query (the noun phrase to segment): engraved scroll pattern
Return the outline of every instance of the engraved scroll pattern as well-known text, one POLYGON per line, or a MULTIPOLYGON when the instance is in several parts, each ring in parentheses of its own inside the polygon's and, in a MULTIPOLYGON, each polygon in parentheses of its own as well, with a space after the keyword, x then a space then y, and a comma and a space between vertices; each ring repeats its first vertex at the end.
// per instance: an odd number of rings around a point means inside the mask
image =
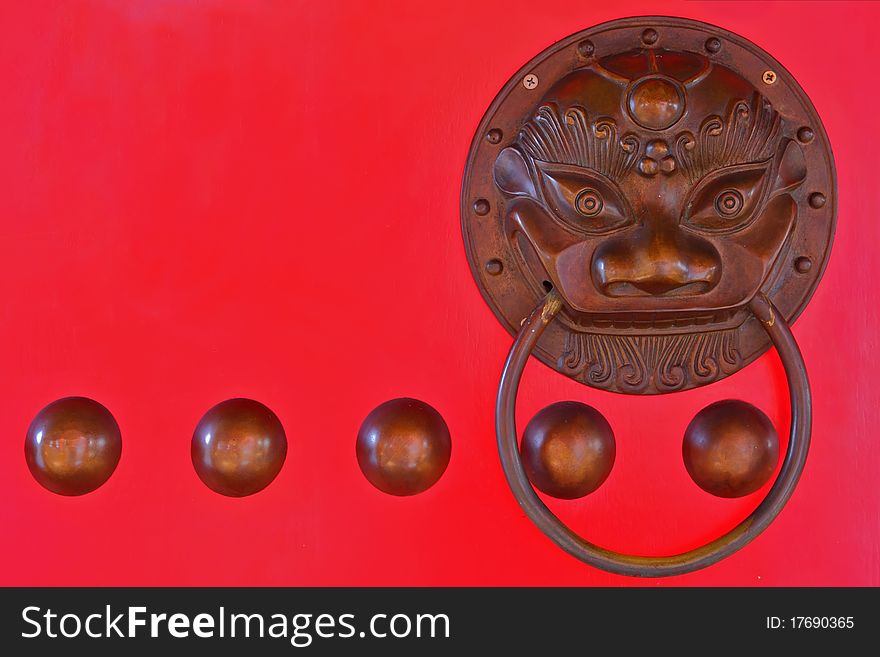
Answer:
POLYGON ((710 383, 740 367, 741 358, 737 345, 737 333, 735 328, 698 334, 636 336, 581 333, 566 334, 565 348, 559 360, 559 366, 570 376, 596 388, 631 393, 655 390, 663 393, 676 391, 688 386, 710 383))
POLYGON ((740 100, 733 103, 726 122, 720 116, 710 116, 702 124, 696 137, 690 131, 678 135, 675 140, 675 154, 689 180, 693 183, 711 171, 727 166, 762 161, 771 157, 776 148, 781 128, 779 115, 764 97, 755 93, 751 101, 740 100))
POLYGON ((631 132, 618 138, 618 128, 611 118, 599 118, 590 123, 587 113, 582 107, 573 107, 564 112, 564 117, 555 105, 549 104, 540 107, 532 120, 524 126, 519 135, 519 141, 525 151, 536 160, 580 166, 598 171, 613 180, 619 180, 635 163, 640 147, 639 139, 631 132))

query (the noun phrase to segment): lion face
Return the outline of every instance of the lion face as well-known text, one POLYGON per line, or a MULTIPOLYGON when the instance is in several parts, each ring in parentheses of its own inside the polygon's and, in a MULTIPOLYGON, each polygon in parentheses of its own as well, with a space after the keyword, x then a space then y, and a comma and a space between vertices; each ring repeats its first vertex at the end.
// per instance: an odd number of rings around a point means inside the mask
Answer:
POLYGON ((583 332, 625 336, 635 345, 640 335, 686 336, 703 332, 706 323, 715 330, 739 326, 747 316, 745 306, 767 279, 796 221, 797 207, 790 194, 806 177, 802 147, 783 136, 782 118, 748 80, 698 54, 653 50, 615 55, 570 73, 549 90, 513 145, 501 151, 494 163, 494 182, 507 198, 503 227, 535 285, 552 285, 566 302, 566 314, 583 332))

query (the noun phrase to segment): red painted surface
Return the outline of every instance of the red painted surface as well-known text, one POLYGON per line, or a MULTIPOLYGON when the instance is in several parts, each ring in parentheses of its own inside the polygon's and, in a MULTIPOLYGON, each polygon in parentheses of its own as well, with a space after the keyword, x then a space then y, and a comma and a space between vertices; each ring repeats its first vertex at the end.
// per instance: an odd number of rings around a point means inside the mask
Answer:
MULTIPOLYGON (((493 403, 499 372, 511 340, 482 301, 465 261, 458 216, 460 179, 471 135, 497 90, 524 62, 559 38, 607 19, 656 12, 655 2, 492 1, 488 2, 197 2, 5 2, 0 10, 0 267, 0 529, 0 583, 8 585, 632 585, 640 582, 591 569, 558 550, 521 514, 504 481, 493 442, 493 403), (22 450, 26 427, 41 406, 66 394, 92 396, 112 410, 123 432, 123 459, 107 485, 82 498, 61 498, 42 489, 29 475, 22 450), (222 498, 201 484, 189 461, 191 431, 206 408, 230 396, 249 396, 271 406, 287 428, 290 448, 286 467, 268 489, 247 499, 222 498), (355 461, 355 434, 371 408, 396 395, 422 398, 443 413, 453 435, 453 459, 443 479, 427 493, 406 500, 381 494, 366 482, 355 461)), ((722 25, 768 49, 795 75, 815 103, 835 149, 839 178, 839 220, 835 247, 823 283, 794 329, 809 367, 814 394, 814 443, 802 482, 778 520, 746 550, 707 570, 650 585, 880 585, 878 314, 878 136, 875 47, 880 8, 875 4, 666 2, 662 11, 722 25)), ((618 436, 618 462, 604 487, 585 500, 552 504, 577 529, 608 548, 657 554, 695 546, 728 529, 752 509, 766 490, 736 501, 713 499, 690 482, 681 460, 681 436, 692 415, 712 401, 737 396, 757 404, 787 433, 787 396, 779 359, 772 353, 726 381, 693 392, 637 399, 588 390, 533 362, 521 392, 520 423, 551 401, 578 398, 604 412, 618 436)))

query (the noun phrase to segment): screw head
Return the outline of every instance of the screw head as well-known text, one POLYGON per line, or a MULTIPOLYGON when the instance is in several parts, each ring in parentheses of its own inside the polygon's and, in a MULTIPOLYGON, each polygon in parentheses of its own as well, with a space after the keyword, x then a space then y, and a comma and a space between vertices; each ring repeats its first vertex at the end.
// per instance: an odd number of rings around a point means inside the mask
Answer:
POLYGON ((824 194, 817 192, 810 194, 809 201, 810 206, 816 209, 822 208, 826 202, 826 198, 824 194))
POLYGON ((523 78, 522 83, 526 89, 531 90, 535 89, 538 85, 538 77, 534 74, 528 74, 523 78))
POLYGON ((770 70, 766 70, 762 75, 762 81, 767 85, 773 85, 777 81, 778 77, 774 71, 770 70))

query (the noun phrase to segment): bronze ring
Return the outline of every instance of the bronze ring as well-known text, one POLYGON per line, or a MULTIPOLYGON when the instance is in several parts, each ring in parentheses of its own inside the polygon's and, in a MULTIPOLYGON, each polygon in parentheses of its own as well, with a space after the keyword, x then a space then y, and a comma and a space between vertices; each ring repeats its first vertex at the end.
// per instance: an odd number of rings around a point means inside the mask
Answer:
POLYGON ((713 541, 695 549, 671 556, 645 556, 624 554, 602 548, 578 536, 556 517, 533 490, 519 457, 515 416, 516 395, 525 364, 544 330, 562 308, 562 301, 556 291, 552 289, 531 313, 521 327, 510 351, 501 377, 496 406, 496 426, 499 454, 508 483, 518 502, 529 518, 562 549, 585 563, 612 573, 640 577, 662 577, 692 572, 709 566, 741 549, 762 532, 776 517, 792 494, 804 467, 809 447, 811 423, 811 405, 809 383, 800 351, 785 319, 762 293, 750 300, 749 308, 764 328, 780 356, 789 386, 791 409, 790 437, 784 461, 776 480, 765 498, 749 516, 730 531, 713 541))

